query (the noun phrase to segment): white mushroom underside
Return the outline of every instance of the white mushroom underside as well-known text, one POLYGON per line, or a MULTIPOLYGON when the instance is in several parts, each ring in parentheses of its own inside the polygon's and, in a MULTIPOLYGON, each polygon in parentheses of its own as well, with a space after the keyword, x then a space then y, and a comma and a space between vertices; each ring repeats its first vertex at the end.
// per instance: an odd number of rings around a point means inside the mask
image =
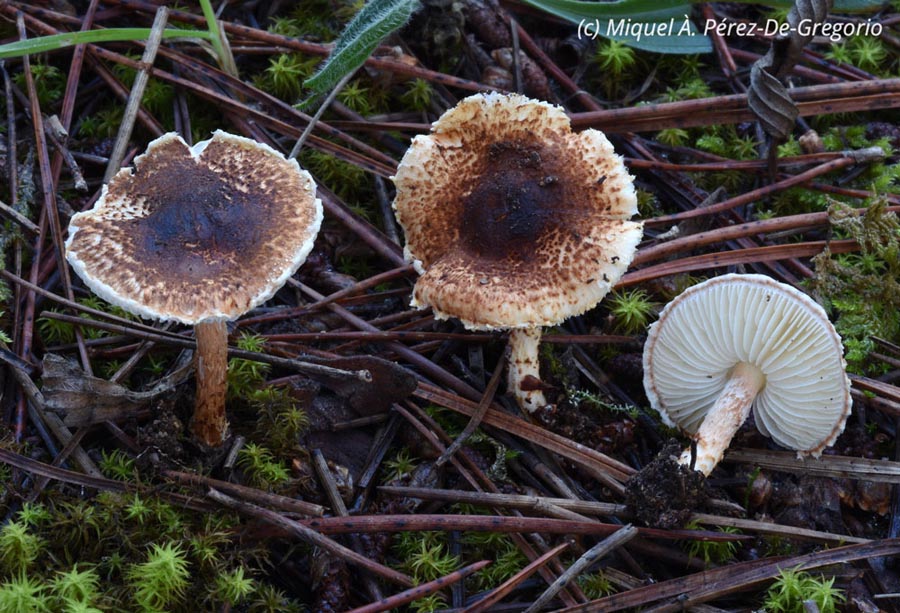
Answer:
POLYGON ((849 401, 849 384, 845 375, 841 341, 821 308, 805 294, 760 275, 727 275, 719 278, 725 281, 696 294, 685 293, 678 305, 679 316, 666 319, 667 334, 657 336, 651 331, 648 343, 654 342, 653 359, 657 365, 646 386, 649 398, 667 424, 695 434, 721 391, 733 366, 739 362, 755 364, 766 377, 766 383, 753 404, 753 411, 758 429, 781 445, 817 456, 841 432, 849 401), (710 307, 717 302, 722 304, 717 308, 710 307))

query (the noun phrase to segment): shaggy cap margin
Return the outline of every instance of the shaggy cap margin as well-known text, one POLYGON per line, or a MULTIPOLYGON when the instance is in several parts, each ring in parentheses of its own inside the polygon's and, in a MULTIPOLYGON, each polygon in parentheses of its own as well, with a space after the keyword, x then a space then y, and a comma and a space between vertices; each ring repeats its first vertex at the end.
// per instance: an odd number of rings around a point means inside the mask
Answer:
POLYGON ((311 249, 322 220, 322 202, 315 197, 316 186, 311 176, 296 163, 263 143, 217 130, 211 138, 190 147, 175 133, 168 133, 151 142, 145 153, 134 160, 135 169, 121 169, 104 188, 94 208, 71 217, 65 255, 75 271, 97 296, 142 317, 191 324, 213 319, 232 320, 270 298, 301 265, 311 249))

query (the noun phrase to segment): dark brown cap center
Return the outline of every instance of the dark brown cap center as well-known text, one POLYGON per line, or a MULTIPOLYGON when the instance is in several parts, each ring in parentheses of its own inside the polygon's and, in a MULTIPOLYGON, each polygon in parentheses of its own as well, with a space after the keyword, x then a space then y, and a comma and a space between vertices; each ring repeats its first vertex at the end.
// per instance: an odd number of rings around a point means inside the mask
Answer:
POLYGON ((460 237, 464 248, 482 257, 497 259, 520 255, 534 248, 539 239, 555 227, 554 220, 557 202, 561 195, 557 176, 552 169, 555 164, 543 159, 538 147, 515 142, 499 142, 490 146, 487 163, 471 192, 464 198, 460 237))
POLYGON ((169 184, 163 189, 147 195, 148 213, 144 218, 134 219, 137 257, 138 261, 200 280, 215 275, 218 269, 230 262, 239 262, 248 255, 259 240, 259 220, 264 217, 259 205, 250 201, 250 196, 226 184, 213 172, 203 169, 194 169, 202 174, 181 185, 169 184))

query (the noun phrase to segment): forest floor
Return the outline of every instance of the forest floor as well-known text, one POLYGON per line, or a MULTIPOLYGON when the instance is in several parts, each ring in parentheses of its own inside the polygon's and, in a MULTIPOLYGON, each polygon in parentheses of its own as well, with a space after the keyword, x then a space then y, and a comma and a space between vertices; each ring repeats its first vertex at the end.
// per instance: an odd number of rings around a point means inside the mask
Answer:
MULTIPOLYGON (((5 116, 0 122, 3 280, 0 385, 0 611, 521 611, 697 610, 900 611, 900 437, 900 226, 896 214, 900 200, 900 4, 828 17, 851 35, 792 38, 774 49, 766 24, 786 22, 787 9, 732 3, 685 5, 706 53, 669 53, 686 39, 655 41, 657 52, 591 35, 605 20, 572 23, 519 0, 425 0, 406 25, 386 38, 326 105, 303 87, 362 2, 322 0, 224 3, 219 17, 228 47, 189 37, 165 38, 148 60, 143 39, 68 46, 0 62, 5 116), (473 330, 409 306, 417 272, 403 257, 404 234, 392 210, 395 172, 412 139, 466 96, 493 90, 516 92, 564 107, 575 130, 602 129, 634 177, 644 235, 629 269, 598 306, 543 332, 539 384, 553 407, 524 417, 505 387, 506 332, 473 330), (89 291, 63 258, 69 218, 97 202, 105 179, 166 132, 176 131, 191 145, 218 129, 247 137, 287 154, 304 138, 296 160, 315 178, 325 220, 306 262, 274 297, 229 325, 228 439, 213 449, 197 443, 190 430, 195 384, 191 327, 140 320, 89 291), (645 395, 641 349, 661 309, 689 286, 727 273, 757 273, 795 287, 823 306, 843 340, 854 408, 842 433, 820 458, 803 460, 759 433, 750 417, 718 466, 665 521, 650 521, 629 488, 663 449, 679 451, 690 438, 664 425, 645 395), (790 98, 750 94, 753 66, 777 72, 790 98), (126 110, 131 91, 143 86, 142 105, 126 110), (442 454, 463 433, 466 442, 450 457, 442 454)), ((159 3, 146 0, 0 2, 0 43, 83 30, 153 26, 159 3)), ((166 27, 207 32, 201 6, 185 1, 169 8, 166 27)))

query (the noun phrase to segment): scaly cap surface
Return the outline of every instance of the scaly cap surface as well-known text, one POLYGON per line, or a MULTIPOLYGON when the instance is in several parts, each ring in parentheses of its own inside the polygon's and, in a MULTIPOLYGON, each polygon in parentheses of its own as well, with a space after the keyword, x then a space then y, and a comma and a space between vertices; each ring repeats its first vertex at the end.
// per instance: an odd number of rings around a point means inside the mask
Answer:
POLYGON ((216 131, 211 139, 190 147, 175 133, 167 133, 150 143, 145 153, 134 160, 135 168, 122 168, 104 188, 93 209, 72 216, 65 253, 74 270, 98 296, 142 317, 193 324, 210 319, 232 320, 271 297, 301 265, 311 249, 322 219, 322 204, 315 196, 315 182, 299 165, 268 146, 246 138, 216 131))
POLYGON ((490 94, 469 96, 435 122, 431 135, 416 137, 401 162, 394 180, 398 191, 393 205, 406 236, 405 254, 422 275, 415 285, 412 306, 431 306, 439 318, 457 317, 470 329, 521 328, 556 324, 597 305, 628 267, 642 234, 642 223, 630 221, 637 212, 637 202, 631 176, 605 136, 594 129, 573 134, 567 117, 561 108, 518 95, 490 94))

